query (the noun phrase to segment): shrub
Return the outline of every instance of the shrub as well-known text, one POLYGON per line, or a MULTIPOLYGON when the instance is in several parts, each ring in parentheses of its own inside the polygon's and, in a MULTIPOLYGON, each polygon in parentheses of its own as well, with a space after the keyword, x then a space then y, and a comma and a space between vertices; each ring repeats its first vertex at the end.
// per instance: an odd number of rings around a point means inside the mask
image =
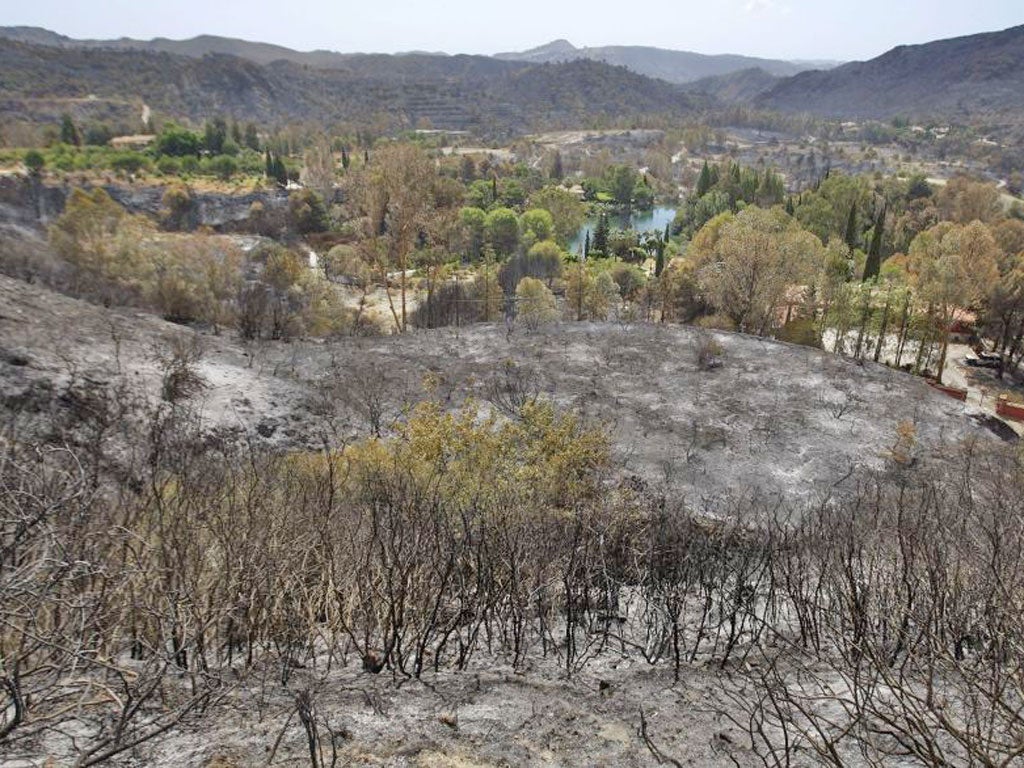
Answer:
POLYGON ((695 324, 699 327, 705 329, 728 331, 736 331, 736 325, 734 321, 726 315, 718 313, 707 315, 696 320, 695 324))
POLYGON ((32 174, 37 174, 42 170, 45 165, 45 160, 42 154, 36 150, 30 150, 24 155, 23 162, 28 171, 32 174))
POLYGON ((721 344, 708 332, 702 330, 697 332, 696 340, 695 355, 697 365, 699 369, 705 371, 717 368, 722 365, 722 357, 724 350, 721 344))
POLYGON ((531 330, 535 330, 542 325, 553 322, 558 316, 556 301, 552 292, 540 281, 534 278, 526 277, 519 282, 516 290, 517 308, 517 317, 531 330))
POLYGON ((781 328, 777 335, 779 340, 814 348, 821 348, 821 343, 815 322, 809 318, 798 318, 791 321, 781 328))

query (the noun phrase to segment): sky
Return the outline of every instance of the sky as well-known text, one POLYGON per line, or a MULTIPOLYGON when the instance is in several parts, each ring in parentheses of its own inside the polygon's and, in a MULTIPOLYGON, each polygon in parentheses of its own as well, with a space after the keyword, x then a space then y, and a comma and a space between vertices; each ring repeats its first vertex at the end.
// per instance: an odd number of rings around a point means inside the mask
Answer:
POLYGON ((186 38, 205 33, 274 43, 301 50, 325 49, 346 52, 444 51, 448 53, 490 53, 531 48, 562 37, 579 46, 646 45, 711 54, 734 53, 781 59, 864 60, 897 46, 1024 25, 1023 0, 678 0, 515 0, 506 3, 483 0, 443 0, 439 2, 386 0, 177 0, 168 3, 133 0, 0 0, 0 25, 41 26, 75 38, 186 38))

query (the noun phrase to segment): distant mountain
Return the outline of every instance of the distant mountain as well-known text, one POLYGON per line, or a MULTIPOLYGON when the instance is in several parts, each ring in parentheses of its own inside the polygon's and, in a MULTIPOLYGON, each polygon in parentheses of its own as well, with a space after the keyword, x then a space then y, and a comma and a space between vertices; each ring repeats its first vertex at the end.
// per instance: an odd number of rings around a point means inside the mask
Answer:
POLYGON ((83 40, 71 38, 42 28, 34 27, 0 27, 0 38, 32 44, 55 47, 118 50, 132 50, 168 53, 195 58, 213 54, 233 55, 259 64, 268 64, 278 61, 286 61, 302 65, 320 68, 342 67, 351 55, 328 51, 299 52, 283 46, 210 35, 203 35, 185 40, 174 40, 163 38, 144 40, 125 38, 106 40, 83 40))
POLYGON ((872 60, 845 64, 829 71, 804 72, 783 80, 754 100, 757 106, 789 112, 804 112, 827 117, 878 118, 883 119, 898 116, 925 118, 964 119, 1003 114, 1024 115, 1024 25, 1002 31, 961 37, 912 46, 900 46, 872 60))
POLYGON ((685 91, 704 94, 727 104, 747 104, 778 84, 783 79, 758 68, 752 68, 693 81, 682 86, 685 91))
POLYGON ((305 121, 385 124, 394 129, 425 127, 472 130, 495 137, 532 129, 576 126, 599 118, 606 122, 643 115, 683 116, 705 107, 708 99, 698 94, 685 94, 673 85, 599 62, 577 61, 560 64, 532 64, 502 61, 485 56, 383 55, 352 55, 334 68, 315 68, 280 59, 264 65, 235 55, 206 54, 202 58, 149 50, 26 43, 0 39, 0 121, 52 121, 53 104, 62 102, 81 110, 96 102, 144 103, 162 118, 183 119, 198 123, 216 114, 273 125, 305 121), (35 113, 43 102, 49 112, 35 113))
MULTIPOLYGON (((733 55, 714 56, 642 46, 617 46, 577 48, 563 38, 528 51, 496 54, 493 58, 504 61, 536 64, 557 63, 586 59, 626 67, 636 73, 678 84, 757 67, 775 76, 788 76, 816 66, 828 66, 828 62, 798 63, 733 55)), ((195 58, 216 54, 236 56, 261 65, 282 61, 322 69, 337 69, 349 66, 353 57, 365 55, 321 50, 304 52, 277 45, 210 35, 204 35, 184 40, 158 38, 151 40, 124 38, 105 40, 84 40, 74 39, 42 28, 22 27, 0 27, 0 38, 53 47, 160 52, 195 58)), ((413 52, 399 55, 446 57, 444 53, 413 52)))
POLYGON ((704 78, 729 74, 738 71, 757 68, 775 76, 789 76, 809 68, 792 62, 733 55, 711 55, 641 46, 614 46, 577 48, 565 40, 557 40, 539 47, 522 52, 499 53, 494 57, 502 60, 537 63, 542 62, 561 62, 580 59, 589 59, 626 67, 637 73, 679 84, 687 83, 704 78))

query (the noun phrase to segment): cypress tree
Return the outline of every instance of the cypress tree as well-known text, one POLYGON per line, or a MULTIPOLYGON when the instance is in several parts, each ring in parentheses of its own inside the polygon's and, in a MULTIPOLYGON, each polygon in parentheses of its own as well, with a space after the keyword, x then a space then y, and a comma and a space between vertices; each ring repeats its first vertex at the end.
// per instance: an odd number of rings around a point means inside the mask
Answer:
POLYGON ((862 280, 867 281, 877 278, 880 272, 881 260, 881 248, 884 231, 886 212, 887 214, 887 203, 883 203, 883 206, 875 222, 874 229, 865 264, 864 272, 862 280))
POLYGON ((589 255, 591 243, 590 236, 590 230, 586 229, 583 251, 583 256, 585 260, 589 255))
POLYGON ((245 145, 249 148, 257 152, 259 148, 259 140, 256 125, 250 122, 245 125, 244 139, 245 145))
POLYGON ((849 214, 844 238, 845 242, 852 252, 857 246, 857 219, 856 202, 851 207, 849 214))
POLYGON ((60 141, 65 144, 76 146, 80 145, 80 136, 70 114, 64 113, 61 118, 60 141))
POLYGON ((497 180, 496 176, 492 176, 492 183, 491 188, 492 198, 492 202, 497 202, 498 197, 497 184, 497 180))
POLYGON ((602 213, 599 217, 593 243, 593 248, 602 257, 607 255, 609 230, 607 218, 607 214, 602 213))
POLYGON ((659 238, 657 244, 655 270, 655 277, 660 277, 664 269, 665 263, 664 257, 667 241, 659 238))
POLYGON ((274 177, 274 167, 270 150, 269 151, 269 147, 265 152, 265 176, 269 179, 274 177))
POLYGON ((344 146, 342 146, 342 165, 344 170, 348 170, 350 166, 350 157, 347 148, 344 146))
POLYGON ((551 173, 551 178, 561 181, 564 176, 564 170, 562 157, 560 152, 556 151, 553 162, 553 165, 551 173))
POLYGON ((711 171, 706 160, 705 160, 698 179, 695 193, 698 198, 704 196, 710 189, 712 185, 711 171))

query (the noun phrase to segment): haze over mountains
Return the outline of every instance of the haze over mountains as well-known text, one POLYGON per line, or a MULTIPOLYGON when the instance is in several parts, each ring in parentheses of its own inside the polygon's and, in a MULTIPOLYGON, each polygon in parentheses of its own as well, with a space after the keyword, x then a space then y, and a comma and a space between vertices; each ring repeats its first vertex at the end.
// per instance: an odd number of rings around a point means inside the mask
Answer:
MULTIPOLYGON (((752 68, 759 68, 772 75, 787 76, 812 68, 835 66, 836 62, 793 62, 728 54, 711 55, 645 46, 614 46, 577 48, 565 40, 558 40, 527 51, 495 54, 494 59, 534 64, 566 62, 585 59, 626 67, 636 73, 675 83, 682 83, 752 68)), ((184 40, 161 38, 146 40, 123 38, 108 40, 78 40, 39 27, 0 27, 0 37, 21 42, 54 47, 150 51, 197 57, 213 54, 233 55, 260 64, 284 61, 319 68, 342 68, 350 65, 353 59, 371 55, 320 50, 305 52, 271 44, 210 35, 204 35, 184 40)), ((448 56, 442 53, 411 52, 404 55, 448 56)))
MULTIPOLYGON (((626 67, 638 73, 679 84, 754 68, 760 69, 774 76, 789 76, 813 67, 809 64, 728 54, 713 55, 643 46, 613 46, 577 48, 566 40, 557 40, 545 45, 522 52, 498 53, 495 57, 504 60, 543 63, 565 62, 580 59, 589 59, 626 67)), ((820 62, 822 66, 835 66, 836 62, 820 62)))
POLYGON ((525 52, 480 56, 414 53, 393 55, 297 51, 276 45, 205 35, 187 40, 77 40, 37 27, 0 27, 0 95, 7 111, 33 121, 40 99, 143 100, 162 115, 201 120, 216 112, 259 121, 378 119, 396 127, 470 128, 489 135, 508 134, 528 128, 577 126, 596 120, 621 120, 646 115, 683 116, 727 104, 839 118, 975 119, 994 116, 1024 123, 1024 27, 898 48, 869 61, 848 63, 828 70, 800 71, 809 64, 734 55, 714 56, 639 46, 577 48, 563 39, 525 52))

